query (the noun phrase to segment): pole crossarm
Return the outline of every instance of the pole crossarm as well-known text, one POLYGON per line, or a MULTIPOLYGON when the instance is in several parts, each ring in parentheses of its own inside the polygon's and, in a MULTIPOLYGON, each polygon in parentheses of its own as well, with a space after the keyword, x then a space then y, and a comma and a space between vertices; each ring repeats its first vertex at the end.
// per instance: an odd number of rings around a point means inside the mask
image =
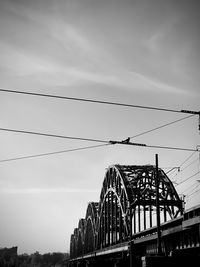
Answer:
POLYGON ((161 149, 176 150, 185 151, 198 152, 199 150, 197 147, 196 149, 190 148, 172 147, 164 146, 153 145, 149 145, 142 143, 140 143, 130 142, 130 138, 128 138, 122 141, 110 140, 109 143, 113 145, 117 144, 124 145, 138 146, 142 147, 151 148, 161 149))
POLYGON ((182 113, 187 113, 196 115, 200 115, 200 111, 196 111, 186 110, 181 110, 182 113))
POLYGON ((122 141, 112 141, 112 140, 108 142, 111 144, 118 144, 129 145, 138 146, 142 146, 146 147, 147 145, 142 143, 138 143, 132 142, 126 140, 122 141))

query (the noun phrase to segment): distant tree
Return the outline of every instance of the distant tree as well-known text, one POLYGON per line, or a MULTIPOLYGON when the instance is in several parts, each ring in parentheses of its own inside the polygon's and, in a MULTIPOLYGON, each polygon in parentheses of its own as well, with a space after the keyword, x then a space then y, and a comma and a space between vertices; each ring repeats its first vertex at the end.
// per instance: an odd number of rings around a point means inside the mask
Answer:
POLYGON ((39 265, 42 259, 42 255, 40 255, 40 254, 37 250, 32 256, 31 264, 34 265, 39 265))
POLYGON ((44 266, 50 266, 51 262, 51 254, 49 253, 45 253, 47 254, 43 254, 43 262, 44 266))
POLYGON ((52 262, 54 265, 61 262, 62 261, 64 257, 63 253, 53 253, 52 256, 52 262))

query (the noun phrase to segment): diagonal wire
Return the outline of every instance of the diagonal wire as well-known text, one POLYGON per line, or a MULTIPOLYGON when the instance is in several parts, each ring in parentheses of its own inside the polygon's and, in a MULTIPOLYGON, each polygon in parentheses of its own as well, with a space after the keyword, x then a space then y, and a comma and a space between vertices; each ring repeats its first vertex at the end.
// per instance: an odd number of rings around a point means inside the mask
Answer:
POLYGON ((180 170, 182 171, 186 169, 199 160, 197 159, 194 160, 183 168, 180 170))
POLYGON ((94 103, 98 104, 102 104, 111 105, 128 107, 132 108, 136 108, 152 110, 163 111, 178 113, 191 113, 199 116, 200 112, 195 111, 179 110, 178 110, 163 108, 148 106, 139 105, 123 103, 116 102, 106 101, 91 99, 82 98, 65 96, 48 94, 41 93, 37 93, 25 91, 9 89, 0 88, 0 92, 9 93, 20 94, 32 96, 43 97, 60 99, 67 100, 79 101, 86 102, 94 103))
MULTIPOLYGON (((182 167, 193 155, 197 152, 199 151, 197 150, 198 151, 195 151, 188 156, 179 166, 180 167, 182 167)), ((181 170, 175 174, 171 179, 175 178, 182 170, 181 170)), ((174 181, 177 182, 177 180, 174 181)))
POLYGON ((196 189, 196 191, 192 192, 188 195, 187 194, 187 198, 189 198, 196 193, 200 191, 200 189, 196 189))
POLYGON ((190 115, 186 117, 173 121, 169 123, 167 123, 163 125, 157 127, 146 131, 130 137, 130 139, 138 137, 143 135, 157 130, 165 127, 176 123, 192 117, 195 115, 193 114, 191 115, 190 115))
POLYGON ((18 157, 5 159, 4 160, 0 160, 0 163, 14 161, 27 159, 39 157, 49 156, 57 154, 61 154, 71 152, 84 150, 96 148, 100 147, 104 147, 109 145, 111 144, 105 144, 103 145, 98 145, 82 147, 78 148, 65 150, 57 151, 46 153, 37 154, 25 156, 18 157))
POLYGON ((62 135, 58 135, 46 133, 37 132, 29 131, 14 129, 4 128, 0 128, 0 131, 4 131, 18 133, 34 135, 49 137, 53 137, 58 138, 74 140, 89 141, 95 142, 108 143, 109 143, 108 141, 96 139, 87 138, 79 137, 66 136, 62 135))
MULTIPOLYGON (((46 133, 37 132, 21 130, 12 129, 4 128, 0 128, 1 131, 13 132, 18 133, 26 134, 43 136, 47 137, 51 137, 67 139, 76 140, 88 141, 104 143, 104 145, 109 145, 118 143, 119 144, 139 146, 143 146, 151 148, 170 149, 176 150, 187 151, 192 151, 196 152, 197 150, 185 148, 169 147, 160 146, 150 145, 135 143, 127 143, 123 141, 119 142, 120 141, 110 141, 95 139, 79 137, 66 136, 62 135, 58 135, 46 133)), ((1 160, 0 162, 10 161, 20 159, 31 158, 36 157, 49 155, 61 153, 74 151, 81 150, 88 148, 87 146, 86 148, 70 149, 72 150, 63 151, 59 151, 53 152, 34 155, 27 156, 17 157, 13 159, 10 158, 10 159, 1 160)), ((96 146, 91 146, 94 147, 98 147, 96 146)))
POLYGON ((193 152, 190 156, 185 159, 180 165, 180 167, 184 165, 196 152, 193 152))
POLYGON ((176 186, 178 186, 187 181, 191 178, 195 176, 200 173, 200 171, 199 171, 195 173, 182 181, 176 186))

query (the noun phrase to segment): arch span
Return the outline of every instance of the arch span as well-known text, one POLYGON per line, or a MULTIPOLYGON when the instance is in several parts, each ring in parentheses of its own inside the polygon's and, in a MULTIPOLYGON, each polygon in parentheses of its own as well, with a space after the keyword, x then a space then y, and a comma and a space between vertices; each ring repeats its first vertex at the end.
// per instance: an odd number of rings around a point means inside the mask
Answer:
POLYGON ((84 252, 87 253, 95 250, 96 244, 96 226, 98 207, 98 203, 94 202, 90 202, 88 205, 86 213, 85 222, 86 220, 85 229, 85 241, 84 252))
MULTIPOLYGON (((71 256, 78 255, 82 253, 86 253, 126 241, 131 237, 129 236, 152 227, 157 223, 155 219, 156 213, 156 168, 152 165, 143 165, 139 166, 133 165, 113 165, 108 168, 105 174, 101 191, 99 203, 91 202, 88 205, 85 219, 80 220, 78 228, 74 230, 74 233, 71 238, 71 256), (80 247, 82 244, 82 250, 80 247)), ((182 201, 179 197, 172 183, 162 169, 159 169, 158 174, 159 181, 158 185, 159 189, 158 191, 161 220, 161 222, 165 222, 182 214, 182 201)))

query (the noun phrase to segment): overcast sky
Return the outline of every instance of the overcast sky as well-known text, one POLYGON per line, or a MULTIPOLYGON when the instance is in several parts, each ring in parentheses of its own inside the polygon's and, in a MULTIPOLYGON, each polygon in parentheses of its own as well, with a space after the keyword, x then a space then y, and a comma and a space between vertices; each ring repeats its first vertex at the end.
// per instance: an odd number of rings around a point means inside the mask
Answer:
MULTIPOLYGON (((200 111, 200 85, 200 25, 199 21, 200 5, 198 0, 150 0, 146 1, 108 0, 0 0, 0 88, 87 98, 180 110, 184 109, 200 111)), ((154 164, 155 153, 159 153, 159 165, 164 168, 181 166, 181 171, 174 170, 169 173, 169 177, 176 183, 189 179, 176 187, 179 194, 186 194, 187 208, 200 203, 200 193, 199 154, 193 152, 123 146, 116 145, 35 158, 4 162, 0 162, 0 247, 19 246, 19 253, 32 253, 37 250, 42 253, 57 251, 68 252, 70 237, 80 218, 84 218, 88 202, 98 200, 106 168, 112 164, 154 164)), ((0 128, 7 128, 79 137, 107 140, 122 140, 159 126, 189 116, 184 114, 129 108, 20 95, 0 92, 0 128)), ((0 160, 77 148, 100 144, 95 143, 13 133, 0 131, 0 160)), ((154 145, 178 147, 195 149, 199 143, 198 116, 193 117, 134 139, 131 141, 154 145)))

